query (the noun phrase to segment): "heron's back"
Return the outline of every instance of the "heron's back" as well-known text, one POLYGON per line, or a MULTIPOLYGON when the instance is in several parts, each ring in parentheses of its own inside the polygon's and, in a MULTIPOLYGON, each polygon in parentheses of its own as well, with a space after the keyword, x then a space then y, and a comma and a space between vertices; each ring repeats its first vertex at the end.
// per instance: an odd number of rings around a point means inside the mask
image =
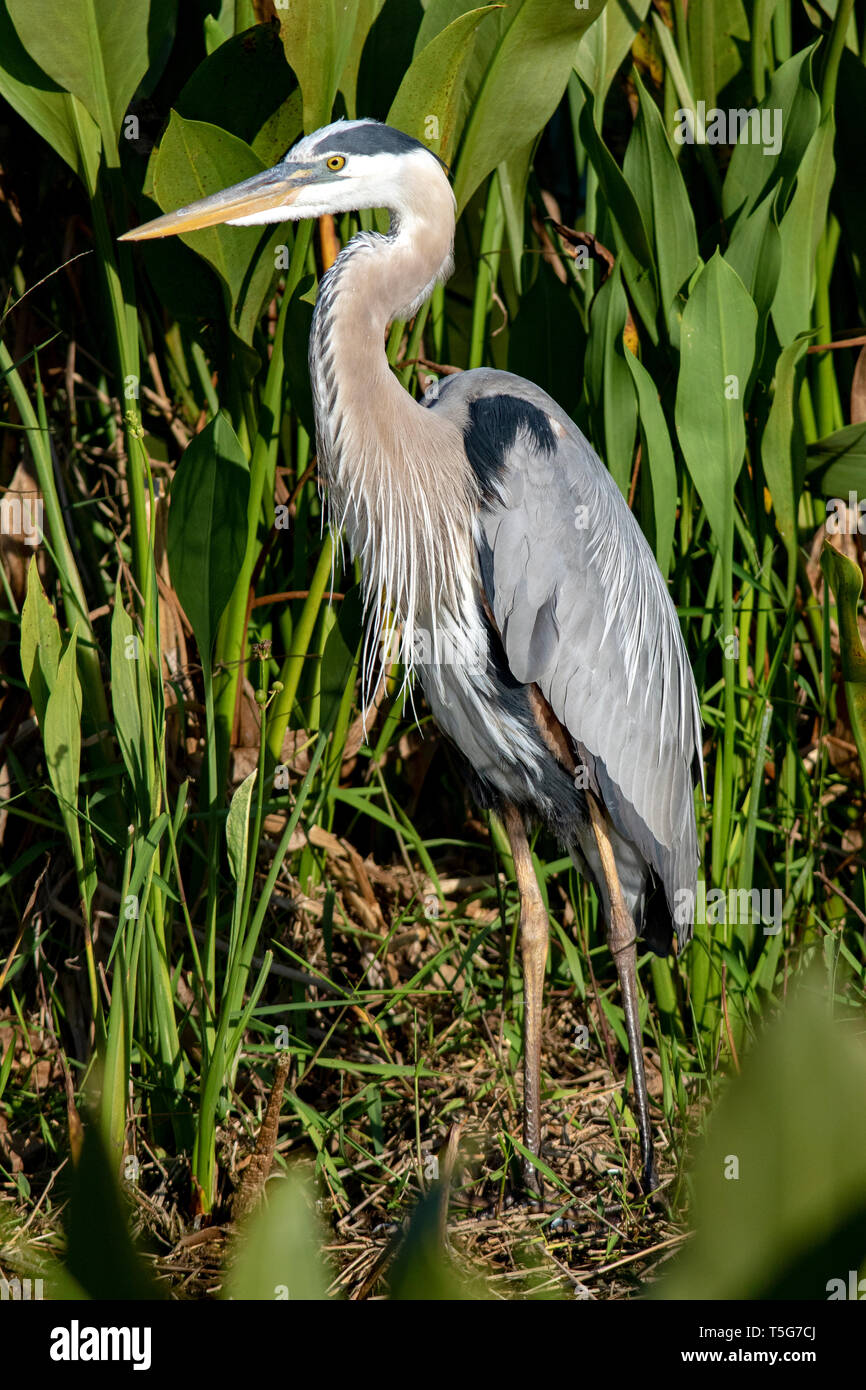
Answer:
POLYGON ((690 934, 698 864, 693 787, 701 772, 700 723, 696 692, 677 617, 651 550, 610 475, 566 413, 541 388, 510 374, 482 369, 449 377, 427 395, 425 404, 458 424, 476 487, 474 602, 463 612, 428 615, 428 623, 443 634, 437 651, 418 668, 435 718, 463 755, 480 797, 491 804, 504 797, 548 823, 605 897, 595 841, 588 826, 585 790, 591 787, 609 812, 624 894, 650 945, 666 953, 673 918, 682 944, 690 934), (649 913, 646 906, 654 883, 662 891, 649 913))

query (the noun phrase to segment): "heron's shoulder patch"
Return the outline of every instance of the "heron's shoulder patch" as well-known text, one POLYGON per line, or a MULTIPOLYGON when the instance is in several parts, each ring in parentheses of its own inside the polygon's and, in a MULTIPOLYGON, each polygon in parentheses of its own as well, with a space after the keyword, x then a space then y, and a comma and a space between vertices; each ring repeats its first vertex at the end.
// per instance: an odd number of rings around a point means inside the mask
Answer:
POLYGON ((543 410, 518 396, 503 393, 477 398, 470 402, 463 434, 466 453, 484 497, 495 495, 505 466, 507 453, 514 445, 520 433, 524 434, 536 452, 552 455, 557 447, 550 419, 543 410))

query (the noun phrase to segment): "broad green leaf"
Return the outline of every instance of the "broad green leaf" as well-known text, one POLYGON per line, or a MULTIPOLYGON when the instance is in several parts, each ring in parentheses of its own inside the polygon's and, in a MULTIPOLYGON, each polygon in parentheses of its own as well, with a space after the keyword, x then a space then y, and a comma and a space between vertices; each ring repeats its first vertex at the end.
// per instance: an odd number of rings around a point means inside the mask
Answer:
POLYGON ((704 100, 709 108, 714 107, 723 89, 742 67, 743 51, 747 49, 749 37, 749 23, 741 0, 700 0, 687 6, 689 50, 693 94, 696 100, 704 100))
POLYGON ((839 633, 840 662, 850 720, 856 743, 863 775, 866 780, 866 657, 858 623, 858 602, 862 587, 862 574, 860 568, 825 541, 822 553, 822 568, 836 600, 836 614, 839 633))
POLYGON ((455 179, 455 195, 461 211, 486 176, 515 150, 524 146, 544 128, 562 97, 574 62, 580 37, 601 11, 605 0, 590 0, 584 10, 562 0, 526 0, 504 19, 505 27, 479 93, 467 129, 455 179))
POLYGON ((800 425, 798 405, 802 373, 796 369, 806 347, 806 336, 801 336, 781 352, 776 365, 773 398, 761 443, 761 458, 765 479, 772 498, 778 529, 784 540, 788 555, 789 583, 793 582, 797 560, 797 507, 805 468, 805 445, 800 425))
POLYGON ((639 111, 624 159, 623 174, 640 209, 653 250, 659 285, 662 318, 666 322, 678 293, 691 276, 698 262, 698 245, 693 211, 680 169, 667 137, 658 108, 648 94, 635 68, 633 78, 638 94, 639 111))
MULTIPOLYGON (((486 25, 475 35, 475 45, 466 76, 466 104, 463 115, 469 110, 481 86, 506 22, 505 3, 500 0, 500 18, 496 21, 486 25)), ((419 25, 411 54, 414 58, 445 29, 463 14, 478 8, 477 0, 430 0, 419 25)))
POLYGON ((203 658, 210 654, 218 623, 233 589, 245 553, 246 527, 238 522, 246 518, 249 490, 249 463, 226 415, 221 411, 190 443, 180 461, 171 487, 167 547, 172 583, 191 624, 203 658))
POLYGON ((495 4, 468 11, 437 35, 413 60, 401 83, 388 115, 388 123, 423 142, 447 164, 452 159, 460 133, 459 113, 465 78, 479 28, 488 17, 497 12, 495 4))
POLYGON ((302 91, 304 130, 309 133, 329 123, 340 79, 357 46, 356 31, 360 22, 370 25, 375 17, 368 2, 358 5, 357 0, 288 0, 276 10, 286 58, 297 78, 302 91))
POLYGON ((286 100, 263 125, 251 144, 253 151, 262 161, 265 167, 273 167, 292 147, 301 136, 303 131, 302 102, 300 89, 296 88, 286 100))
POLYGON ((762 122, 768 119, 771 138, 776 128, 775 112, 779 112, 778 131, 781 135, 781 148, 774 154, 770 146, 754 140, 738 143, 734 148, 723 186, 723 213, 730 225, 735 216, 743 217, 768 194, 771 188, 780 185, 780 209, 784 210, 788 195, 806 150, 819 122, 821 106, 811 78, 811 63, 816 44, 794 56, 779 67, 772 77, 768 94, 759 108, 762 122))
POLYGON ((46 75, 24 47, 11 20, 6 0, 0 0, 0 93, 18 113, 70 166, 85 182, 87 167, 94 169, 98 161, 99 132, 92 118, 78 100, 46 75))
POLYGON ((463 15, 476 7, 475 0, 427 0, 415 39, 413 54, 413 58, 418 56, 422 50, 446 28, 463 15))
POLYGON ((638 404, 638 421, 640 429, 644 464, 649 466, 652 488, 655 530, 655 556, 662 574, 667 575, 671 558, 677 509, 677 478, 675 461, 667 425, 655 384, 647 370, 631 351, 625 350, 624 359, 631 372, 637 392, 638 404))
POLYGON ((866 1053, 857 1030, 832 1021, 821 979, 803 982, 779 1018, 764 1030, 713 1113, 694 1166, 695 1235, 652 1291, 652 1297, 667 1300, 827 1300, 831 1280, 847 1280, 849 1269, 859 1269, 866 1243, 866 1109, 861 1102, 866 1086, 866 1053))
MULTIPOLYGON (((176 111, 185 119, 205 122, 228 131, 248 144, 266 168, 273 167, 300 137, 303 130, 302 94, 286 58, 278 33, 272 25, 261 24, 230 38, 194 71, 174 104, 176 111)), ((155 166, 156 150, 151 162, 155 166)), ((150 191, 146 178, 145 191, 150 191)))
POLYGON ((43 734, 49 778, 68 826, 70 817, 75 820, 74 812, 78 799, 81 738, 82 693, 76 667, 78 628, 77 623, 66 650, 58 665, 57 676, 47 702, 43 734))
POLYGON ((45 714, 48 698, 56 682, 62 647, 61 631, 53 609, 43 590, 34 555, 28 567, 27 591, 21 614, 20 656, 23 674, 28 687, 39 727, 44 730, 45 714))
POLYGON ((812 302, 815 294, 815 258, 818 245, 827 223, 829 200, 835 169, 833 152, 835 129, 832 108, 814 134, 798 171, 796 189, 781 223, 782 261, 778 284, 772 307, 772 317, 781 346, 787 346, 801 332, 809 328, 812 302))
POLYGON ((733 540, 734 488, 745 453, 744 394, 750 375, 754 352, 757 317, 755 307, 741 280, 717 251, 698 276, 683 313, 675 414, 677 433, 685 460, 707 513, 710 525, 719 544, 726 549, 733 540))
POLYGON ((149 0, 128 0, 122 5, 113 0, 38 0, 6 0, 18 36, 30 56, 55 83, 79 99, 99 127, 107 147, 116 144, 124 114, 148 66, 149 0))
POLYGON ((240 784, 232 797, 226 821, 226 832, 227 854, 232 875, 236 883, 243 885, 246 875, 249 847, 249 825, 251 800, 258 772, 256 767, 240 784))
POLYGON ((866 498, 866 424, 858 423, 843 428, 809 445, 807 451, 807 472, 811 474, 820 470, 819 488, 824 497, 839 497, 847 499, 849 493, 854 492, 858 498, 866 498))
POLYGON ((237 1257, 228 1276, 227 1293, 235 1300, 289 1301, 293 1305, 326 1298, 329 1279, 320 1252, 325 1241, 314 1214, 311 1196, 296 1174, 268 1185, 263 1206, 244 1224, 237 1257))
POLYGON ((580 135, 598 179, 601 200, 613 222, 617 247, 621 257, 623 275, 636 308, 653 343, 657 342, 658 334, 656 324, 658 300, 653 255, 642 212, 626 179, 596 130, 594 122, 594 97, 584 84, 585 101, 580 117, 580 135))
MULTIPOLYGON (((174 111, 160 146, 154 171, 154 194, 163 211, 173 210, 260 172, 266 167, 246 144, 224 130, 204 122, 188 121, 174 111)), ((286 234, 278 224, 271 234, 261 227, 244 228, 221 225, 181 235, 180 239, 209 263, 219 275, 228 290, 232 326, 245 343, 251 344, 253 333, 277 274, 275 247, 283 242, 286 234)))
POLYGON ((607 4, 586 31, 580 43, 575 64, 576 71, 594 94, 596 111, 600 115, 611 84, 647 16, 651 0, 608 0, 607 4))
POLYGON ((753 298, 760 320, 765 320, 773 301, 781 267, 782 245, 775 212, 777 193, 771 190, 763 200, 738 218, 724 257, 734 269, 753 298))
POLYGON ((623 340, 628 308, 618 263, 596 295, 591 312, 584 375, 593 426, 593 442, 624 497, 628 497, 633 462, 637 423, 637 400, 631 372, 625 360, 628 353, 623 340))
MULTIPOLYGON (((462 131, 483 82, 506 21, 506 7, 501 3, 498 15, 476 31, 475 40, 466 68, 458 114, 458 126, 462 131)), ((413 60, 446 28, 469 11, 478 8, 477 0, 429 0, 416 33, 412 55, 413 60)))
MULTIPOLYGON (((251 146, 266 123, 272 120, 297 88, 294 76, 287 63, 278 32, 270 24, 260 24, 226 41, 195 68, 173 105, 175 110, 186 120, 205 122, 220 127, 251 146)), ((287 144, 282 147, 273 162, 286 153, 287 144)))
POLYGON ((123 606, 119 581, 116 587, 111 627, 111 654, 112 708, 119 747, 132 787, 141 822, 147 825, 159 785, 154 766, 152 716, 146 652, 133 623, 123 606))

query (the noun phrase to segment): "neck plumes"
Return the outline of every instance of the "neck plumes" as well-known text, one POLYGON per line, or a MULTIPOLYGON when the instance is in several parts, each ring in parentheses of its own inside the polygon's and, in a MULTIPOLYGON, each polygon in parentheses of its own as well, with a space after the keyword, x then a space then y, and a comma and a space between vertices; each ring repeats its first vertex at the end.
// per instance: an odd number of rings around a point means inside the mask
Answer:
POLYGON ((331 525, 344 531, 353 557, 360 561, 364 603, 368 618, 364 684, 394 651, 391 639, 398 623, 403 630, 399 656, 410 670, 422 645, 437 653, 437 625, 447 613, 458 619, 471 599, 467 589, 471 572, 474 481, 457 426, 416 402, 393 375, 385 353, 385 335, 390 321, 411 317, 451 270, 454 223, 453 195, 437 164, 433 178, 426 167, 414 197, 410 179, 401 189, 400 206, 393 209, 390 235, 360 233, 347 245, 321 284, 312 326, 310 357, 320 475, 328 488, 331 525))

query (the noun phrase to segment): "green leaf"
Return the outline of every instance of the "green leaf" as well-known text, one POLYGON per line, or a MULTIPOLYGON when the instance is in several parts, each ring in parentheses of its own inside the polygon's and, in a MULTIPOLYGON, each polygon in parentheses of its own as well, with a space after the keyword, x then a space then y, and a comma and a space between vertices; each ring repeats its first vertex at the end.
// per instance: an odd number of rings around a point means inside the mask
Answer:
POLYGON ((236 883, 243 885, 245 880, 249 846, 249 824, 251 800, 258 772, 256 767, 238 786, 232 798, 226 821, 226 838, 228 859, 232 875, 236 883))
POLYGON ((628 349, 623 355, 632 375, 637 392, 638 404, 638 417, 644 461, 649 465, 652 488, 655 531, 655 556, 662 574, 667 575, 672 553, 677 503, 677 478, 675 460, 665 417, 654 382, 642 363, 628 349))
POLYGON ((148 66, 149 0, 128 0, 120 6, 115 0, 38 0, 7 0, 10 15, 24 49, 55 83, 78 98, 99 127, 107 148, 116 143, 124 114, 148 66))
POLYGON ((625 360, 629 353, 623 341, 628 308, 618 263, 598 292, 592 306, 584 375, 593 426, 593 438, 597 449, 624 496, 628 497, 633 463, 637 421, 637 400, 631 371, 625 360))
POLYGON ((484 20, 499 10, 495 4, 469 10, 443 29, 413 60, 401 83, 387 117, 388 123, 421 141, 447 164, 452 159, 461 130, 460 107, 467 69, 474 50, 477 33, 484 20))
POLYGON ((251 148, 266 168, 274 167, 303 134, 302 103, 300 88, 296 88, 287 99, 263 125, 251 144, 251 148))
POLYGON ((779 279, 772 307, 772 316, 781 346, 787 346, 801 332, 809 328, 812 302, 815 294, 815 258, 819 242, 826 227, 830 194, 835 168, 833 152, 835 129, 832 108, 814 134, 798 172, 796 190, 781 223, 782 261, 779 279))
POLYGON ((639 99, 638 115, 624 159, 623 174, 641 210, 652 247, 658 276, 662 316, 666 322, 678 293, 690 278, 698 262, 698 245, 693 211, 680 169, 669 142, 657 107, 634 69, 633 76, 639 99))
POLYGON ((797 366, 805 350, 808 335, 801 335, 781 353, 776 365, 773 398, 761 443, 761 458, 766 482, 772 498, 778 529, 784 540, 788 555, 789 580, 792 584, 797 562, 797 507, 805 468, 805 448, 797 406, 802 375, 797 366))
POLYGON ((809 445, 807 449, 807 470, 809 474, 820 470, 821 474, 818 484, 819 491, 826 497, 839 497, 847 499, 849 493, 854 492, 858 499, 866 497, 866 423, 857 423, 845 427, 809 445))
POLYGON ((132 787, 141 822, 146 825, 160 789, 154 766, 153 731, 147 657, 144 647, 131 619, 124 609, 118 580, 111 625, 111 654, 112 708, 119 747, 132 787))
POLYGON ((832 1021, 821 979, 802 983, 781 1017, 764 1031, 713 1114, 694 1169, 695 1236, 652 1290, 651 1297, 667 1300, 827 1300, 830 1280, 847 1279, 849 1269, 858 1269, 866 1242, 866 1110, 862 1103, 866 1079, 866 1054, 857 1032, 832 1021))
MULTIPOLYGON (((297 87, 292 71, 288 66, 278 32, 269 24, 259 24, 225 41, 195 68, 173 106, 184 119, 205 122, 220 127, 251 146, 262 129, 283 107, 297 87)), ((288 142, 281 147, 273 162, 285 154, 288 147, 288 142)), ((300 133, 300 96, 296 134, 300 133)))
POLYGON ((851 725, 859 755, 863 777, 866 782, 866 652, 863 647, 858 620, 858 602, 862 587, 862 575, 859 565, 855 564, 826 541, 822 551, 822 569, 836 600, 836 614, 839 633, 840 663, 851 725))
POLYGON ((743 61, 742 52, 747 48, 749 37, 749 23, 741 0, 710 0, 710 3, 688 5, 688 37, 694 96, 707 102, 708 107, 714 106, 721 91, 741 68, 743 61))
POLYGON ((737 273, 754 301, 763 331, 776 291, 782 262, 782 244, 776 216, 777 193, 771 190, 760 203, 738 218, 724 257, 737 273))
POLYGON ((720 545, 726 550, 733 537, 734 486, 745 455, 745 435, 743 398, 753 362, 757 317, 754 303, 734 270, 722 258, 718 250, 700 273, 691 291, 683 315, 675 413, 677 433, 685 460, 707 513, 710 525, 720 545))
POLYGON ((327 1298, 328 1276, 320 1254, 325 1240, 313 1213, 311 1196, 296 1175, 268 1185, 265 1205, 253 1214, 243 1229, 238 1256, 231 1269, 227 1282, 227 1292, 234 1300, 287 1300, 294 1304, 327 1298))
MULTIPOLYGON (((265 167, 245 142, 209 123, 186 120, 174 111, 162 140, 154 169, 154 194, 163 211, 173 210, 262 171, 265 167)), ((228 290, 232 326, 245 343, 251 343, 254 330, 277 275, 275 250, 286 234, 278 224, 271 233, 260 227, 241 228, 222 225, 180 235, 181 240, 205 259, 219 275, 228 290)))
POLYGON ((537 141, 534 137, 530 142, 512 152, 506 161, 496 167, 515 281, 518 292, 522 293, 522 264, 524 248, 524 223, 526 204, 526 190, 537 141))
MULTIPOLYGON (((460 102, 458 125, 463 128, 483 82, 501 35, 503 21, 502 10, 499 17, 478 29, 465 74, 462 97, 460 102)), ((446 28, 461 16, 478 7, 477 0, 430 0, 425 9, 416 33, 412 55, 413 60, 446 28)))
POLYGON ((402 1240, 389 1275, 391 1298, 396 1301, 453 1302, 466 1300, 481 1301, 492 1296, 477 1277, 470 1283, 464 1280, 464 1269, 458 1269, 456 1262, 449 1258, 441 1233, 443 1202, 447 1202, 447 1195, 437 1185, 419 1202, 412 1215, 408 1229, 402 1240))
POLYGON ((292 0, 291 5, 277 8, 281 37, 287 61, 297 78, 302 91, 304 129, 309 133, 329 122, 339 82, 357 47, 356 31, 359 21, 371 24, 374 17, 368 4, 349 6, 348 0, 292 0), (351 23, 352 13, 356 13, 356 24, 351 23))
POLYGON ((769 114, 773 123, 778 110, 782 141, 780 150, 774 154, 769 146, 752 140, 737 144, 734 148, 722 190, 723 214, 730 225, 735 217, 744 217, 778 184, 782 211, 804 155, 818 125, 820 114, 820 102, 813 85, 811 74, 812 57, 817 44, 797 54, 779 67, 772 77, 768 94, 758 109, 769 114))
POLYGON ((97 126, 81 103, 45 74, 24 47, 12 23, 6 0, 0 0, 0 93, 18 113, 67 163, 84 181, 88 161, 82 156, 82 147, 86 150, 93 168, 98 160, 99 134, 97 126))
POLYGON ((65 652, 59 663, 56 680, 47 702, 43 735, 49 777, 59 805, 81 880, 83 865, 77 816, 81 739, 82 694, 76 667, 78 628, 77 622, 65 652))
POLYGON ((840 241, 853 278, 861 315, 866 314, 866 180, 863 176, 862 138, 863 130, 863 113, 866 108, 866 69, 858 54, 846 48, 841 57, 836 97, 837 140, 835 149, 837 169, 833 192, 833 205, 841 227, 840 241))
POLYGON ((249 468, 247 459, 226 415, 222 411, 192 440, 181 458, 171 489, 167 545, 172 582, 193 629, 203 657, 209 656, 220 618, 232 592, 245 552, 246 528, 237 523, 246 516, 249 492, 249 468))
POLYGON ((592 92, 584 86, 585 99, 579 122, 581 139, 598 179, 601 199, 613 222, 617 248, 622 260, 622 270, 635 306, 653 343, 658 339, 656 321, 658 305, 654 261, 649 238, 639 205, 621 170, 604 144, 594 125, 594 100, 592 92))
POLYGON ((20 656, 23 674, 30 693, 38 723, 44 730, 45 714, 48 698, 56 682, 62 646, 61 632, 54 611, 43 590, 34 555, 28 567, 27 591, 21 614, 20 656))
POLYGON ((204 16, 204 38, 206 51, 209 57, 229 40, 229 36, 211 13, 204 16))
POLYGON ((66 1268, 92 1300, 155 1300, 161 1295, 131 1239, 115 1172, 96 1128, 89 1125, 85 1129, 83 1149, 79 1163, 72 1168, 70 1196, 64 1214, 67 1236, 66 1268))
POLYGON ((524 0, 521 5, 505 12, 502 35, 473 109, 457 169, 454 191, 460 211, 490 171, 541 131, 554 112, 567 85, 580 37, 601 11, 605 0, 589 0, 585 10, 562 0, 524 0))
POLYGON ((597 111, 601 111, 612 81, 629 51, 640 28, 646 19, 650 6, 650 0, 610 0, 586 31, 580 43, 575 64, 576 71, 593 93, 597 111))

